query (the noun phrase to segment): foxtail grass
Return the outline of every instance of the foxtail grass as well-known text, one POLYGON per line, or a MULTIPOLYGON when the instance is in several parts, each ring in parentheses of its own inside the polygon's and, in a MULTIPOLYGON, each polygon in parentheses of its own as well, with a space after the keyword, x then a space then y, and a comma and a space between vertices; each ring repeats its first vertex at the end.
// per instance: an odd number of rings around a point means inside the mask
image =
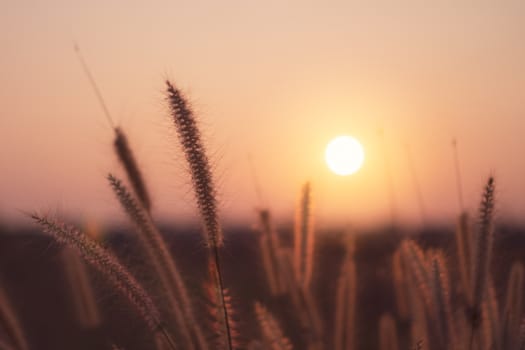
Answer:
POLYGON ((72 226, 67 225, 57 220, 51 219, 45 216, 41 216, 33 214, 31 218, 58 242, 74 248, 84 260, 108 280, 132 305, 154 335, 161 334, 166 340, 173 350, 176 348, 161 319, 160 314, 157 308, 149 295, 128 270, 120 263, 116 257, 107 251, 94 241, 82 232, 72 226))
POLYGON ((210 280, 206 283, 205 288, 207 294, 209 306, 208 308, 210 317, 212 321, 211 328, 213 339, 214 348, 220 349, 239 348, 240 343, 236 325, 233 319, 233 308, 231 304, 231 298, 228 290, 220 288, 217 282, 218 277, 217 268, 214 264, 214 261, 210 259, 208 262, 208 268, 210 280), (228 333, 226 335, 225 333, 227 329, 228 333))
MULTIPOLYGON (((501 337, 502 325, 500 321, 500 313, 496 293, 491 279, 488 279, 487 292, 482 305, 482 320, 483 334, 476 339, 481 347, 485 350, 503 350, 501 347, 501 337)), ((464 334, 469 334, 465 332, 464 334)))
POLYGON ((270 350, 292 350, 293 347, 290 341, 284 334, 279 325, 277 321, 269 311, 263 306, 257 302, 255 304, 255 312, 262 334, 265 345, 265 349, 270 350))
POLYGON ((472 293, 470 289, 470 269, 469 269, 471 262, 472 235, 469 223, 469 217, 466 212, 462 212, 459 216, 456 228, 456 235, 457 253, 462 290, 463 295, 467 300, 472 293))
POLYGON ((406 240, 401 243, 401 252, 404 264, 408 267, 412 279, 421 299, 424 304, 426 309, 431 309, 431 295, 430 274, 429 267, 426 261, 425 255, 421 248, 413 241, 406 240))
POLYGON ((259 230, 260 232, 259 243, 261 251, 261 256, 267 282, 272 296, 282 295, 286 291, 285 282, 279 268, 278 255, 278 251, 280 248, 280 243, 275 230, 272 226, 270 216, 270 212, 267 210, 258 210, 259 218, 259 230))
POLYGON ((212 173, 196 119, 187 102, 180 92, 170 81, 166 81, 168 104, 177 134, 188 165, 194 192, 203 223, 206 235, 206 242, 209 249, 208 264, 210 268, 210 275, 215 286, 217 309, 220 314, 216 316, 219 322, 217 331, 224 337, 224 348, 230 350, 234 348, 233 326, 229 315, 223 279, 221 261, 219 249, 223 246, 224 241, 222 230, 219 223, 218 204, 212 173))
POLYGON ((101 326, 102 320, 88 273, 85 265, 81 258, 75 250, 69 247, 64 247, 61 253, 62 260, 65 270, 67 279, 69 283, 76 317, 80 325, 84 328, 91 329, 101 326))
POLYGON ((442 349, 456 349, 455 323, 452 314, 450 299, 449 277, 445 259, 442 253, 437 251, 429 253, 431 273, 431 284, 433 304, 433 316, 435 332, 438 336, 434 341, 442 343, 442 349))
POLYGON ((15 311, 12 307, 8 298, 4 291, 0 288, 0 328, 8 339, 5 339, 5 349, 22 350, 29 350, 29 345, 15 311))
POLYGON ((149 211, 151 206, 151 203, 144 179, 138 166, 125 134, 120 127, 117 127, 109 111, 102 94, 90 69, 86 61, 83 56, 79 46, 75 43, 74 49, 78 59, 98 101, 107 120, 110 126, 115 131, 114 148, 118 158, 125 170, 129 180, 137 196, 140 200, 145 208, 149 211))
POLYGON ((303 330, 304 340, 307 345, 308 349, 322 349, 323 339, 323 325, 316 302, 311 292, 310 288, 305 288, 300 284, 295 276, 295 270, 293 266, 293 252, 286 248, 281 248, 278 255, 279 263, 279 268, 287 284, 286 289, 294 310, 294 315, 303 330))
POLYGON ((167 97, 172 118, 185 156, 189 167, 190 173, 197 204, 201 214, 207 236, 207 242, 210 247, 219 247, 223 245, 223 235, 220 227, 218 215, 218 206, 213 178, 208 158, 205 151, 205 147, 201 139, 201 134, 195 117, 182 93, 170 82, 166 80, 167 90, 167 97))
POLYGON ((487 279, 490 273, 490 265, 492 253, 493 237, 493 223, 494 201, 495 183, 493 177, 489 177, 483 192, 480 206, 479 221, 479 226, 473 238, 471 272, 470 305, 471 320, 472 328, 472 333, 479 326, 481 313, 481 305, 487 285, 487 279))
POLYGON ((408 289, 410 300, 411 328, 413 342, 422 340, 426 343, 437 336, 432 326, 432 321, 431 317, 433 312, 430 269, 423 251, 414 241, 406 240, 401 243, 400 250, 403 263, 408 272, 408 277, 407 282, 409 287, 408 289))
POLYGON ((259 240, 259 246, 261 254, 261 258, 265 274, 267 284, 271 295, 275 296, 280 294, 280 284, 277 266, 272 258, 272 254, 271 247, 269 241, 269 237, 266 235, 260 235, 259 240))
POLYGON ((135 194, 140 201, 145 210, 150 211, 151 209, 151 201, 149 193, 141 171, 138 165, 135 157, 129 145, 128 139, 122 129, 116 126, 113 131, 115 131, 114 148, 120 162, 123 167, 135 193, 135 194))
POLYGON ((207 345, 203 334, 194 314, 192 303, 189 297, 186 286, 180 273, 160 233, 153 222, 149 213, 141 204, 141 202, 136 200, 132 194, 121 181, 109 173, 108 180, 114 192, 122 207, 130 219, 135 225, 140 238, 151 263, 152 264, 164 290, 164 295, 168 302, 170 314, 175 320, 177 332, 182 338, 185 349, 207 349, 207 345))
POLYGON ((296 276, 299 282, 304 288, 308 288, 312 279, 313 259, 314 239, 313 220, 312 209, 311 188, 309 182, 303 185, 299 202, 296 212, 296 216, 294 230, 294 266, 296 276))
POLYGON ((456 181, 456 187, 458 198, 459 207, 461 211, 464 211, 463 191, 462 186, 462 181, 460 167, 460 163, 459 159, 458 150, 457 140, 454 138, 452 141, 453 153, 454 161, 454 165, 456 181))
POLYGON ((393 283, 396 303, 397 315, 400 319, 405 320, 409 319, 409 292, 407 282, 407 272, 402 260, 402 258, 400 250, 396 250, 393 255, 392 260, 392 269, 393 283))
POLYGON ((519 343, 519 332, 523 310, 524 286, 524 269, 522 264, 516 261, 512 266, 508 282, 504 309, 503 316, 501 323, 502 333, 501 331, 502 341, 501 349, 517 350, 519 343))
POLYGON ((338 279, 336 293, 334 332, 334 350, 340 350, 351 349, 355 348, 356 309, 357 303, 357 287, 356 268, 352 253, 347 251, 338 279))

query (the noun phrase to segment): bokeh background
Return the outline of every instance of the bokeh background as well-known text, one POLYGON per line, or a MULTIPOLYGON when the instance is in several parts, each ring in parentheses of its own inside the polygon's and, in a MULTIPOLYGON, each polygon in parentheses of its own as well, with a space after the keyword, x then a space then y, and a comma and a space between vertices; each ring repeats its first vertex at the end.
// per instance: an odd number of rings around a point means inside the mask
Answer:
POLYGON ((77 42, 90 66, 114 119, 126 130, 153 193, 155 217, 176 222, 190 222, 196 218, 188 176, 170 124, 163 93, 163 80, 169 78, 185 91, 201 121, 217 177, 224 219, 231 223, 255 222, 254 207, 269 206, 278 220, 291 220, 301 183, 312 181, 317 225, 351 225, 364 227, 384 224, 390 221, 390 204, 385 155, 390 165, 397 221, 417 226, 422 222, 407 153, 408 145, 424 202, 427 223, 453 222, 458 209, 451 140, 457 137, 466 207, 475 210, 483 182, 491 172, 498 178, 498 217, 521 222, 525 212, 525 158, 522 154, 525 128, 525 3, 521 1, 446 1, 431 4, 422 2, 288 1, 123 1, 7 0, 0 3, 0 107, 0 221, 15 223, 26 221, 20 210, 56 211, 82 220, 115 221, 125 220, 104 178, 108 170, 121 174, 112 147, 113 135, 72 47, 77 42), (322 156, 329 139, 342 134, 350 134, 362 141, 366 154, 365 166, 355 175, 343 178, 330 173, 322 156), (262 197, 256 194, 257 181, 262 197))

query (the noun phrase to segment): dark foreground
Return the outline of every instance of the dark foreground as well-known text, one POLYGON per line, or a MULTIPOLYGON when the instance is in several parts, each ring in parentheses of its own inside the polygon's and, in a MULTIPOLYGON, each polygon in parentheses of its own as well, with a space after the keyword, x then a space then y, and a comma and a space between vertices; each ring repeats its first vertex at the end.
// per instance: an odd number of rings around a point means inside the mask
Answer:
MULTIPOLYGON (((79 349, 110 349, 111 341, 128 350, 154 349, 153 342, 145 326, 132 309, 95 271, 88 270, 96 293, 95 297, 104 321, 102 326, 87 330, 80 327, 75 314, 71 295, 73 292, 64 272, 61 248, 48 237, 37 231, 24 230, 9 232, 4 230, 0 235, 0 275, 1 287, 8 296, 24 330, 31 349, 44 350, 79 349)), ((222 257, 224 261, 225 284, 229 288, 241 345, 260 337, 253 306, 255 301, 260 301, 278 318, 284 331, 298 350, 302 348, 300 329, 295 324, 293 310, 285 299, 271 298, 265 280, 256 233, 248 230, 226 230, 227 243, 222 257)), ((379 316, 386 311, 396 315, 390 259, 402 236, 398 232, 384 232, 357 236, 355 258, 357 269, 356 349, 378 349, 377 331, 379 316)), ((326 348, 330 350, 331 330, 333 330, 336 282, 344 252, 340 243, 340 234, 326 233, 317 235, 313 286, 315 298, 325 325, 326 348)), ((177 263, 185 278, 192 297, 201 317, 206 318, 206 299, 203 286, 206 280, 206 252, 199 231, 195 229, 173 230, 165 227, 163 230, 177 263)), ((525 229, 501 226, 496 233, 494 258, 492 266, 496 293, 502 295, 509 270, 498 266, 510 266, 512 261, 525 261, 525 229)), ((147 288, 156 283, 155 279, 134 235, 113 229, 103 241, 147 288)), ((445 230, 430 230, 412 237, 424 248, 442 247, 450 259, 456 257, 454 234, 445 230)), ((453 260, 449 260, 452 296, 459 284, 457 272, 451 268, 457 265, 453 260)), ((401 324, 398 328, 402 349, 409 349, 410 345, 406 343, 408 329, 401 324)), ((291 234, 281 234, 284 244, 291 244, 291 234)))

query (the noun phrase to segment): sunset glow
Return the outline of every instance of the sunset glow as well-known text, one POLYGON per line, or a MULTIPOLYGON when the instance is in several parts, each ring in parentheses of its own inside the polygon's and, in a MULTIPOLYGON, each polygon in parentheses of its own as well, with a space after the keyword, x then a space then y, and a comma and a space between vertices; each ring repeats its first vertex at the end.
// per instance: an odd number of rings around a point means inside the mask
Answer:
POLYGON ((241 2, 140 2, 132 6, 124 1, 71 2, 56 0, 47 2, 11 2, 0 14, 0 38, 6 45, 0 58, 2 69, 0 136, 0 222, 25 221, 16 209, 53 209, 77 217, 105 221, 123 219, 108 190, 104 174, 119 170, 111 149, 114 130, 110 128, 74 49, 75 42, 81 50, 116 125, 125 131, 151 190, 154 211, 157 218, 189 222, 197 219, 188 203, 187 175, 167 118, 162 87, 166 77, 176 83, 188 98, 200 123, 221 194, 224 221, 253 223, 253 208, 263 199, 271 204, 275 219, 286 221, 294 207, 297 185, 308 178, 316 192, 317 223, 345 221, 351 204, 356 223, 368 226, 391 221, 387 192, 394 194, 399 222, 421 222, 405 145, 411 144, 413 163, 430 222, 453 218, 458 208, 451 139, 457 138, 466 208, 474 208, 482 177, 492 168, 502 177, 508 190, 500 193, 505 215, 521 220, 525 199, 522 192, 525 162, 514 153, 523 146, 525 83, 523 25, 525 10, 524 2, 485 3, 474 6, 468 3, 401 6, 395 2, 382 2, 377 7, 355 2, 337 2, 329 6, 321 2, 267 2, 254 4, 241 2), (337 176, 326 166, 325 151, 329 140, 348 132, 359 139, 366 151, 364 166, 349 178, 337 176), (254 171, 261 195, 254 188, 254 171))
POLYGON ((328 166, 335 174, 343 176, 350 175, 356 172, 361 168, 364 161, 364 151, 359 141, 352 137, 348 136, 339 136, 332 140, 327 146, 325 154, 325 158, 328 166))

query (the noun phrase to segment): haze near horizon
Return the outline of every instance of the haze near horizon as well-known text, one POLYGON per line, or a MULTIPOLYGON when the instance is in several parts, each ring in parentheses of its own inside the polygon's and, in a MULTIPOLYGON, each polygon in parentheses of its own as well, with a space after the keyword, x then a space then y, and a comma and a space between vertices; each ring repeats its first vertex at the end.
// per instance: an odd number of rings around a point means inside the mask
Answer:
POLYGON ((72 47, 78 42, 115 121, 126 131, 152 192, 155 217, 183 222, 197 217, 184 162, 167 113, 163 81, 168 77, 186 93, 201 123, 219 187, 222 215, 227 222, 255 222, 255 207, 269 207, 279 221, 291 220, 301 186, 306 180, 312 183, 316 222, 320 226, 343 224, 370 226, 390 221, 389 174, 395 201, 396 221, 420 225, 422 218, 415 183, 419 186, 426 223, 452 222, 459 211, 451 140, 457 138, 465 204, 475 214, 482 185, 490 173, 496 175, 498 214, 501 218, 522 221, 525 213, 525 159, 520 155, 525 127, 525 48, 524 35, 525 5, 518 1, 478 3, 446 2, 437 5, 383 2, 375 6, 354 2, 278 2, 250 3, 237 1, 147 2, 100 1, 85 2, 56 0, 47 2, 15 2, 4 4, 0 16, 0 39, 5 45, 0 61, 3 83, 0 87, 2 114, 0 121, 0 219, 15 222, 24 221, 18 210, 56 210, 67 215, 98 220, 125 220, 104 177, 109 172, 122 174, 112 148, 113 133, 104 116, 72 47), (344 178, 329 171, 323 155, 327 144, 338 135, 350 135, 360 140, 366 153, 362 169, 344 178), (385 171, 385 157, 391 171, 385 171), (257 196, 256 181, 262 195, 257 196))

